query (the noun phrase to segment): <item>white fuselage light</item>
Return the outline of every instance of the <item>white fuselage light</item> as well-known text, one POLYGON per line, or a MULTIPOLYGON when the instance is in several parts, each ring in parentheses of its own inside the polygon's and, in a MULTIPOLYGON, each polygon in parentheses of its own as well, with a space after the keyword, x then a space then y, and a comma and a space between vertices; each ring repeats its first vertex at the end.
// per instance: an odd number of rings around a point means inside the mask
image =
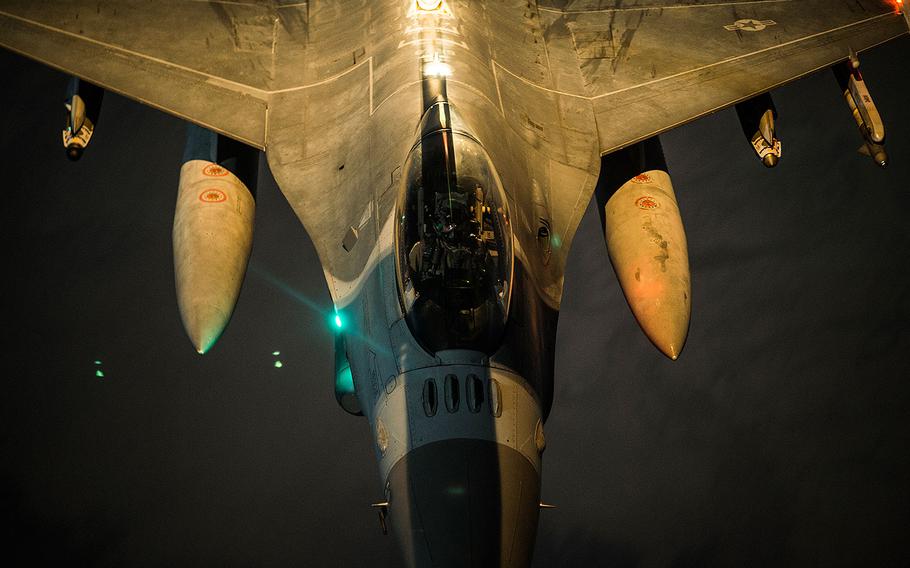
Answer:
POLYGON ((443 0, 416 0, 416 4, 418 9, 422 11, 435 11, 440 9, 443 4, 443 0))

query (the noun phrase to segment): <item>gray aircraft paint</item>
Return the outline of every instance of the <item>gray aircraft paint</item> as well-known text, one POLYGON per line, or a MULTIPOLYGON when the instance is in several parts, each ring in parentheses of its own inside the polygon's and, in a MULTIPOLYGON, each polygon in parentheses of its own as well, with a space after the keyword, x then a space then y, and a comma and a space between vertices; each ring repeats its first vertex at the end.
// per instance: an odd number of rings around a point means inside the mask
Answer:
MULTIPOLYGON (((267 100, 269 110, 258 118, 272 171, 316 243, 336 306, 342 311, 367 305, 360 292, 389 259, 391 246, 388 237, 401 144, 380 145, 379 141, 406 141, 418 115, 415 96, 420 74, 412 54, 403 55, 409 41, 390 33, 361 48, 352 51, 350 67, 330 64, 315 71, 316 82, 268 91, 225 80, 226 89, 253 99, 267 100), (372 236, 369 221, 358 226, 363 239, 349 251, 337 252, 359 212, 372 211, 372 236), (333 139, 324 139, 323 132, 333 132, 333 139)), ((563 248, 554 258, 540 253, 535 231, 518 231, 517 254, 528 275, 529 291, 554 310, 558 309, 562 285, 562 266, 581 212, 590 195, 597 172, 599 153, 615 148, 610 141, 620 136, 622 146, 655 132, 614 128, 615 95, 630 92, 631 101, 656 101, 637 89, 656 86, 666 90, 655 95, 685 98, 677 82, 710 83, 707 73, 716 73, 715 65, 731 65, 756 56, 758 64, 769 65, 780 55, 777 44, 655 79, 641 87, 610 85, 611 91, 563 88, 551 79, 537 80, 531 60, 539 64, 541 52, 513 48, 521 43, 505 36, 523 30, 511 13, 490 8, 500 34, 491 34, 491 24, 481 10, 464 10, 457 29, 413 27, 412 32, 436 35, 413 42, 451 51, 454 64, 451 96, 493 156, 520 222, 523 213, 534 208, 518 188, 539 184, 547 194, 559 196, 548 213, 563 248), (517 64, 475 58, 470 54, 492 51, 517 64), (501 81, 500 71, 511 77, 501 81)), ((804 60, 778 77, 763 77, 762 91, 842 57, 837 51, 853 41, 868 46, 906 32, 879 3, 867 3, 871 16, 858 22, 847 18, 847 11, 831 15, 832 26, 811 34, 793 23, 814 24, 795 10, 778 15, 775 21, 786 21, 802 35, 780 45, 790 47, 800 44, 800 53, 787 61, 804 60)), ((351 25, 348 16, 356 11, 315 13, 307 22, 321 31, 345 24, 347 39, 362 40, 370 23, 386 21, 393 30, 405 19, 400 6, 387 5, 374 11, 368 19, 351 25)), ((656 122, 663 130, 717 108, 709 96, 685 109, 679 122, 673 114, 654 117, 654 108, 638 108, 628 123, 635 127, 656 122)), ((754 93, 747 81, 733 90, 703 88, 704 92, 723 97, 723 106, 754 93)), ((388 300, 392 295, 387 276, 380 284, 387 326, 397 321, 388 300)), ((544 9, 542 13, 556 15, 544 26, 548 32, 576 16, 575 12, 544 9)), ((257 145, 256 124, 244 135, 197 118, 206 125, 257 145)), ((6 22, 17 33, 33 25, 23 16, 6 16, 6 22)), ((714 7, 705 5, 700 23, 718 29, 714 7)), ((351 359, 356 382, 370 359, 354 355, 351 359)), ((762 32, 763 26, 721 27, 728 32, 762 32)), ((558 60, 560 51, 554 32, 544 44, 558 60)), ((583 78, 595 86, 600 77, 585 70, 567 82, 583 78)), ((587 9, 577 14, 612 14, 616 11, 587 9)), ((238 34, 238 47, 256 45, 238 34)), ((648 9, 621 10, 648 16, 648 9)), ((70 32, 64 41, 82 42, 70 32)), ((326 63, 332 57, 319 55, 314 60, 326 63)), ((278 41, 273 33, 271 47, 274 55, 278 41)), ((533 228, 534 219, 524 219, 527 228, 533 228)), ((233 23, 243 18, 229 13, 233 23)), ((332 39, 324 53, 332 53, 332 39)))

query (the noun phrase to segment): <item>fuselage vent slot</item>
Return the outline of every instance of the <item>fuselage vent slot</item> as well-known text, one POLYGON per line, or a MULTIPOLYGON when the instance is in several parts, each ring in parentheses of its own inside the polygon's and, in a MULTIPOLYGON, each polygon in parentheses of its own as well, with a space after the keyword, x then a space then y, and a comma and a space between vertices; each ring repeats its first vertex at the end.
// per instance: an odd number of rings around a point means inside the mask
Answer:
POLYGON ((455 375, 451 374, 445 377, 445 402, 446 408, 449 413, 457 412, 460 404, 460 394, 458 378, 455 375))
POLYGON ((490 408, 491 414, 495 417, 500 417, 502 414, 502 391, 499 382, 491 378, 489 382, 489 390, 490 408))
POLYGON ((480 378, 473 374, 469 374, 466 379, 466 391, 467 403, 469 410, 473 413, 478 413, 482 407, 484 399, 484 388, 483 383, 480 378))
POLYGON ((437 386, 434 378, 427 378, 424 384, 423 393, 423 405, 426 416, 429 417, 435 416, 438 406, 438 397, 437 386))

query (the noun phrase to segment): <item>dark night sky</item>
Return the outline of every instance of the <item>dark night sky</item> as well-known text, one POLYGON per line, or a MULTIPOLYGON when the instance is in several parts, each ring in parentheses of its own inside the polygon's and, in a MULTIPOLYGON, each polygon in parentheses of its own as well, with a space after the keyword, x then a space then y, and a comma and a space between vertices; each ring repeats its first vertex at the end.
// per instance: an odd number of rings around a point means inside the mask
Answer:
MULTIPOLYGON (((547 428, 543 498, 559 508, 542 512, 535 566, 638 566, 907 565, 910 344, 910 176, 909 39, 904 39, 865 56, 863 69, 888 127, 892 165, 882 172, 855 151, 861 141, 830 73, 825 72, 776 91, 785 156, 777 170, 765 170, 751 154, 731 109, 667 134, 662 138, 687 229, 693 284, 693 314, 687 347, 677 363, 664 359, 637 329, 609 265, 595 209, 589 207, 570 257, 559 333, 556 400, 547 428)), ((210 355, 198 357, 183 333, 176 308, 170 237, 184 132, 182 121, 108 94, 95 138, 80 164, 67 163, 60 141, 64 76, 2 51, 3 228, 9 287, 3 297, 6 334, 0 508, 13 529, 3 534, 3 550, 24 565, 114 565, 397 566, 393 538, 382 536, 371 503, 382 498, 366 422, 340 410, 333 399, 329 295, 311 243, 263 165, 253 257, 233 321, 210 355), (273 368, 275 349, 284 367, 273 368), (97 358, 105 377, 95 377, 97 358)))

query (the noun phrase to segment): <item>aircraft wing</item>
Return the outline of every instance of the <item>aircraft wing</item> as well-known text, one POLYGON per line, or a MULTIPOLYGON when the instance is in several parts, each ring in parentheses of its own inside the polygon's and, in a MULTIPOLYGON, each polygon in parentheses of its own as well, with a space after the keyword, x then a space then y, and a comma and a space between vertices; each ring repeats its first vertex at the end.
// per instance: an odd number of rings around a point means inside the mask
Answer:
MULTIPOLYGON (((267 151, 271 172, 315 243, 335 301, 351 292, 375 257, 373 245, 391 246, 385 227, 391 217, 405 148, 389 141, 412 140, 420 109, 420 73, 416 48, 422 41, 411 21, 416 4, 407 1, 181 0, 107 2, 31 0, 0 0, 0 45, 111 90, 267 151)), ((577 226, 590 197, 600 167, 598 157, 796 79, 909 31, 897 0, 546 0, 479 2, 451 3, 455 22, 431 31, 455 69, 449 84, 458 104, 489 141, 509 131, 525 156, 523 164, 503 164, 500 174, 530 238, 519 248, 532 251, 537 218, 548 217, 563 242, 547 264, 533 267, 554 307, 562 294, 562 268, 577 226)))
POLYGON ((608 153, 799 78, 847 58, 850 52, 868 49, 908 32, 908 23, 897 0, 568 0, 542 0, 538 8, 552 62, 555 56, 565 61, 577 60, 580 74, 557 68, 552 80, 557 91, 592 101, 602 153, 608 153))
POLYGON ((303 25, 293 17, 299 13, 284 10, 279 3, 260 4, 186 2, 112 2, 5 0, 0 3, 0 45, 53 67, 172 114, 260 148, 265 148, 267 92, 281 88, 283 79, 275 67, 275 43, 282 41, 286 60, 302 56, 303 49, 294 28, 303 25))

